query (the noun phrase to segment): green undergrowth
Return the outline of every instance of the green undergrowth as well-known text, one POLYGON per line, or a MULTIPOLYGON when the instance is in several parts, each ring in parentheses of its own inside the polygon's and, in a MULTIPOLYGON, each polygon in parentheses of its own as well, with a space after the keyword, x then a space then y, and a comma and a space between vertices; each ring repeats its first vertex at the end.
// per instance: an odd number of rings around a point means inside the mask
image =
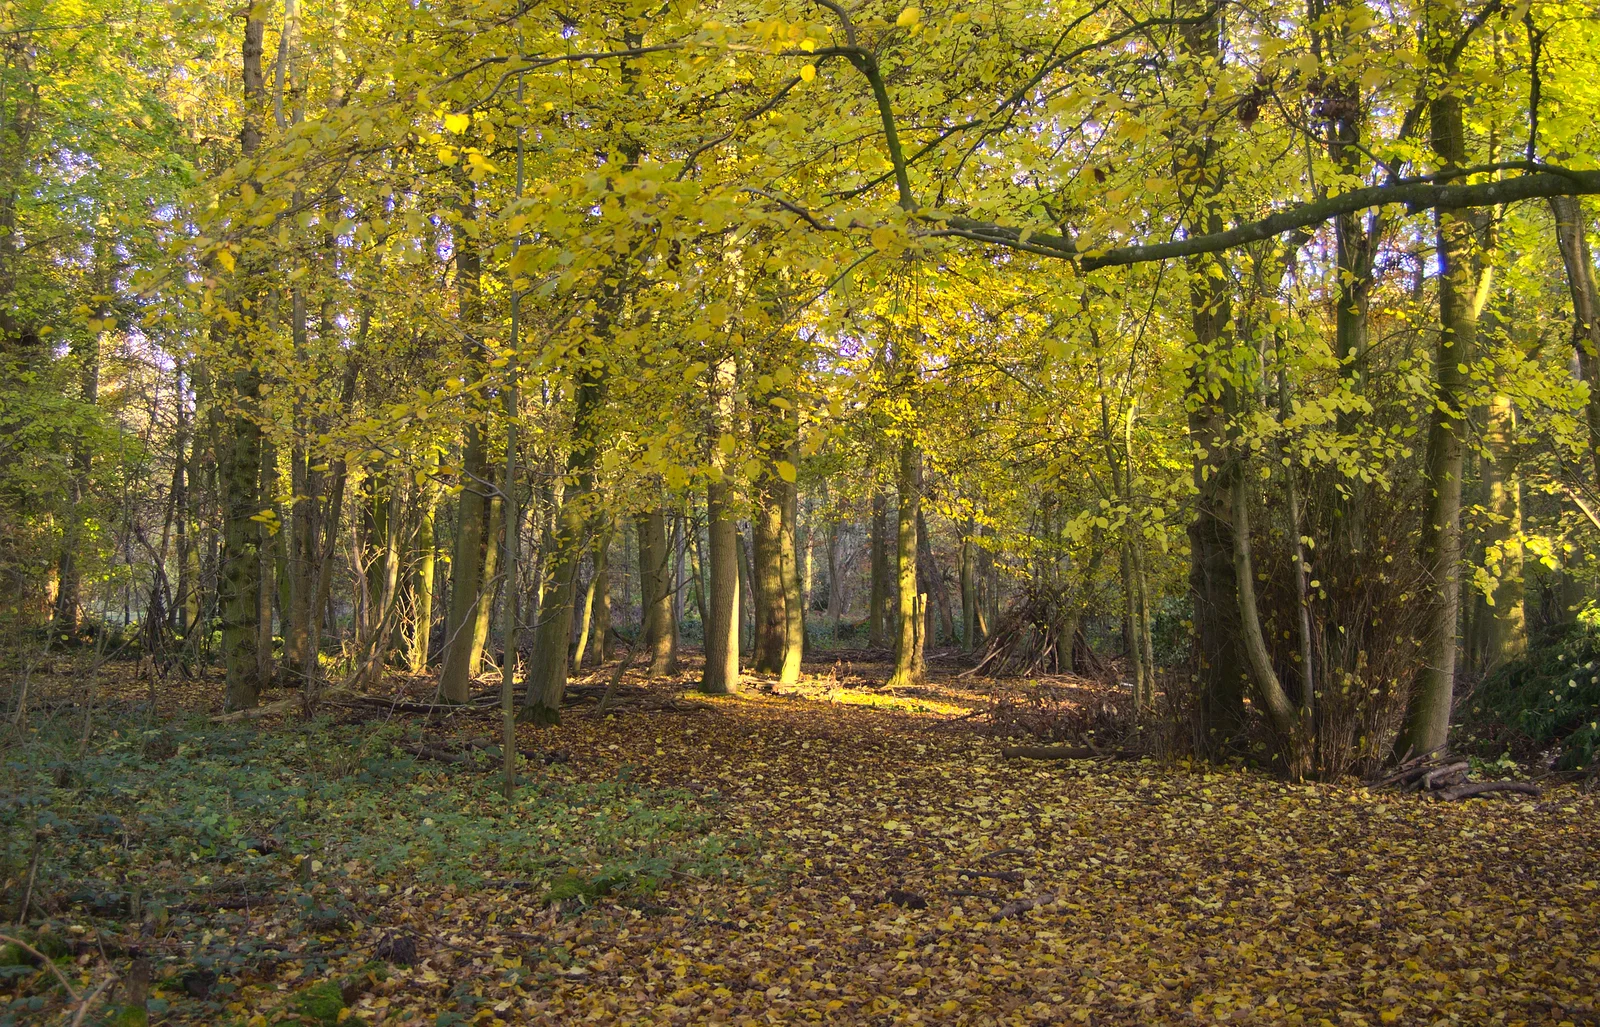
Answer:
MULTIPOLYGON (((501 795, 498 773, 420 760, 403 750, 404 726, 301 724, 272 729, 195 722, 154 730, 107 730, 78 754, 75 738, 45 729, 4 754, 0 788, 0 876, 5 880, 4 909, 16 909, 35 850, 38 854, 30 917, 112 922, 165 917, 167 909, 192 908, 224 897, 278 896, 313 879, 337 877, 341 896, 392 896, 410 889, 513 888, 542 901, 652 888, 674 871, 719 878, 738 874, 735 839, 711 829, 717 796, 636 784, 627 770, 600 782, 579 781, 576 770, 562 764, 532 769, 509 805, 501 795)), ((320 910, 331 925, 359 910, 320 910)))
POLYGON ((1550 760, 1562 770, 1592 769, 1600 746, 1600 618, 1585 616, 1578 623, 1567 625, 1533 643, 1526 655, 1491 673, 1469 698, 1458 738, 1467 749, 1489 759, 1505 755, 1524 761, 1550 760))

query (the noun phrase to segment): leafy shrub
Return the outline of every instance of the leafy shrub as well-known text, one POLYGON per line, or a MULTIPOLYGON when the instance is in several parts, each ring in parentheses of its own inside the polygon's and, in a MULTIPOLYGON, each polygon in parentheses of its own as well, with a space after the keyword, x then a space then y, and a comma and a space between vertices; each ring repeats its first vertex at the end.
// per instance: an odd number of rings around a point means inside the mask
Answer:
POLYGON ((1600 745, 1600 611, 1589 610, 1574 624, 1560 626, 1536 641, 1527 654, 1491 673, 1470 696, 1464 713, 1462 744, 1483 754, 1494 755, 1509 752, 1523 759, 1549 754, 1559 769, 1584 769, 1592 766, 1600 745))

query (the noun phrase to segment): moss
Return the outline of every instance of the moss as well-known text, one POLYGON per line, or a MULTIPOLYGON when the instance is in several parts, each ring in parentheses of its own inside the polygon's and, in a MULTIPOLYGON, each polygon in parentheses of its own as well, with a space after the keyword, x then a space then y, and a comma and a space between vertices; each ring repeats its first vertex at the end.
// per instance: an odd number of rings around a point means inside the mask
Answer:
POLYGON ((147 1009, 142 1005, 129 1005, 119 1008, 109 1021, 110 1027, 147 1027, 149 1021, 147 1009))
POLYGON ((330 1025, 338 1023, 338 1013, 346 1007, 339 983, 332 981, 324 981, 304 989, 298 993, 291 1004, 293 1009, 301 1018, 303 1022, 330 1025))

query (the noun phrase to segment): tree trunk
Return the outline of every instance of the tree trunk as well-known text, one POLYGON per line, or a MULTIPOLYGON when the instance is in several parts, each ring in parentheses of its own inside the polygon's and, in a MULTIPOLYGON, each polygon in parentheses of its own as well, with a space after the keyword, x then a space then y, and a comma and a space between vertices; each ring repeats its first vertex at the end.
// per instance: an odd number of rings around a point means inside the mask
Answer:
MULTIPOLYGON (((945 642, 955 637, 955 625, 952 607, 944 579, 933 553, 924 511, 919 506, 918 519, 918 557, 921 564, 920 576, 924 583, 924 589, 933 596, 938 618, 940 634, 945 642)), ((936 637, 930 630, 927 637, 936 637)))
POLYGON ((672 556, 666 525, 665 511, 658 507, 636 519, 639 542, 643 642, 650 658, 647 674, 653 678, 678 673, 671 563, 672 556))
MULTIPOLYGON (((80 550, 84 543, 86 492, 92 467, 92 448, 81 432, 74 434, 71 455, 71 469, 67 480, 69 505, 58 561, 58 588, 52 615, 52 633, 57 637, 75 637, 80 627, 81 591, 80 550)), ((89 407, 98 403, 100 337, 98 332, 90 332, 80 341, 75 341, 71 348, 80 360, 81 401, 89 407)))
POLYGON ((909 437, 901 441, 897 481, 898 491, 897 514, 897 546, 899 601, 898 632, 894 670, 886 686, 895 687, 921 683, 924 675, 923 649, 925 601, 918 588, 917 559, 917 525, 920 508, 921 453, 909 437))
MULTIPOLYGON (((572 444, 566 463, 566 482, 548 556, 549 587, 536 631, 525 698, 519 719, 542 724, 558 724, 567 681, 577 569, 589 540, 593 516, 594 465, 598 455, 595 419, 606 398, 602 371, 583 362, 580 355, 572 444)), ((620 304, 620 298, 606 300, 605 310, 620 304)))
POLYGON ((969 517, 961 542, 960 559, 960 592, 962 611, 961 643, 963 651, 972 652, 976 646, 978 619, 978 591, 975 539, 976 522, 969 517))
POLYGON ((1499 581, 1492 594, 1493 603, 1487 607, 1483 636, 1483 670, 1489 671, 1522 654, 1527 648, 1526 617, 1524 602, 1521 487, 1515 447, 1516 413, 1511 397, 1498 393, 1490 400, 1485 437, 1488 451, 1482 463, 1488 518, 1484 541, 1490 567, 1499 581))
POLYGON ((705 665, 700 690, 708 694, 726 694, 738 686, 740 672, 739 664, 741 600, 741 539, 730 503, 730 486, 727 473, 728 457, 721 444, 722 436, 730 430, 734 417, 736 362, 730 355, 714 364, 711 383, 710 470, 707 489, 707 620, 705 624, 705 665))
POLYGON ((1586 415, 1594 475, 1591 485, 1600 492, 1600 290, 1597 286, 1593 260, 1589 245, 1581 200, 1576 197, 1554 197, 1549 201, 1555 221, 1558 244, 1566 274, 1574 312, 1572 340, 1581 375, 1589 387, 1586 415))
POLYGON ((739 644, 741 652, 747 651, 754 653, 756 631, 754 614, 755 608, 752 545, 736 522, 735 533, 739 579, 739 592, 741 600, 738 609, 740 622, 739 629, 739 644))
MULTIPOLYGON (((1474 358, 1477 324, 1477 293, 1474 228, 1465 212, 1456 210, 1436 211, 1440 332, 1434 367, 1436 405, 1427 440, 1424 471, 1429 490, 1421 547, 1424 566, 1432 584, 1421 640, 1422 669, 1418 673, 1399 750, 1416 756, 1442 748, 1448 741, 1458 646, 1461 538, 1460 521, 1465 422, 1464 395, 1469 386, 1463 368, 1474 358)), ((1465 161, 1465 138, 1461 97, 1453 94, 1438 97, 1429 103, 1434 149, 1444 168, 1461 167, 1465 161)))
POLYGON ((433 599, 437 549, 435 535, 438 494, 433 478, 438 466, 438 451, 430 446, 426 459, 426 476, 419 493, 419 522, 413 546, 415 570, 412 587, 413 624, 408 656, 409 670, 415 674, 425 673, 428 666, 433 613, 433 599))
POLYGON ((586 656, 593 655, 598 657, 591 662, 603 663, 603 631, 610 625, 601 626, 596 615, 603 593, 608 592, 608 555, 610 532, 609 528, 602 530, 592 554, 592 572, 579 613, 579 625, 577 633, 577 646, 572 661, 573 670, 581 670, 585 663, 586 656))
POLYGON ((487 486, 489 469, 485 442, 479 424, 469 423, 466 428, 463 449, 463 483, 458 498, 445 625, 445 654, 438 687, 438 700, 447 703, 462 703, 470 697, 471 678, 476 671, 480 652, 474 644, 477 613, 489 585, 486 564, 489 531, 487 486))
MULTIPOLYGON (((780 482, 776 485, 780 496, 780 532, 779 543, 784 621, 782 657, 780 667, 780 684, 791 687, 800 680, 805 641, 804 610, 804 594, 797 541, 798 531, 798 490, 795 482, 780 482)), ((790 424, 788 414, 786 420, 791 433, 787 457, 792 466, 798 466, 798 414, 795 406, 794 422, 790 424)))
POLYGON ((756 507, 752 514, 753 566, 755 613, 755 648, 752 665, 756 672, 777 674, 782 671, 787 628, 782 557, 783 507, 781 492, 774 480, 770 478, 757 486, 756 507))
POLYGON ((875 491, 872 498, 870 537, 870 591, 868 619, 869 645, 875 648, 885 646, 889 614, 889 564, 887 540, 887 504, 882 492, 875 491))

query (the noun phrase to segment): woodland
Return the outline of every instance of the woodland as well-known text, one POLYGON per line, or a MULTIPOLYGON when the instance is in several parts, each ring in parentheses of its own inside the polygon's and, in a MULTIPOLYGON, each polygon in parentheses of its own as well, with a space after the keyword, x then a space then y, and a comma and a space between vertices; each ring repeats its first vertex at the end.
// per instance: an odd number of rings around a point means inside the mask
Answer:
POLYGON ((1600 7, 1578 0, 711 0, 0 0, 0 1024, 1035 1023, 1600 1024, 1600 285, 1600 7))

